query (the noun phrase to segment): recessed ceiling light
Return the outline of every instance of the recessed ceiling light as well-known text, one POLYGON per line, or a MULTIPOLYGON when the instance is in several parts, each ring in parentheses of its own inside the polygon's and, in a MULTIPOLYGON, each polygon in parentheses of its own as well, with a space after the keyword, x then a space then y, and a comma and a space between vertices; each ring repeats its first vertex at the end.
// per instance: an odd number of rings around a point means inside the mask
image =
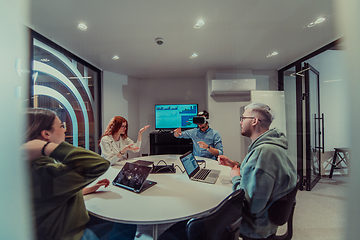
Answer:
POLYGON ((191 58, 192 59, 197 57, 198 55, 196 53, 192 54, 189 58, 191 58))
POLYGON ((318 18, 315 22, 317 24, 321 23, 325 21, 325 18, 323 17, 318 18))
POLYGON ((84 23, 79 23, 77 27, 79 27, 77 28, 83 31, 84 31, 88 28, 87 27, 84 23))
POLYGON ((194 26, 194 28, 198 29, 204 25, 204 21, 203 20, 199 20, 194 26))
POLYGON ((274 51, 273 53, 267 55, 268 58, 278 55, 278 52, 274 51))
POLYGON ((115 55, 111 58, 114 60, 118 60, 119 58, 119 56, 115 55))
POLYGON ((317 24, 319 24, 325 21, 326 19, 323 17, 318 18, 315 22, 313 22, 309 23, 307 27, 309 28, 313 27, 317 24))
POLYGON ((307 28, 308 26, 309 28, 315 26, 317 24, 315 22, 310 22, 312 23, 308 24, 307 28))

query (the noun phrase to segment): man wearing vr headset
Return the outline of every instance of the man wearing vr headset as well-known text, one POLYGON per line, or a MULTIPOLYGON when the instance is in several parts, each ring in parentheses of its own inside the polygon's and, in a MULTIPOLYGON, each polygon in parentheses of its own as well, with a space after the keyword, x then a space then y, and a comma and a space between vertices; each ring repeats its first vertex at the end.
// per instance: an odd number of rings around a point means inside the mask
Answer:
POLYGON ((205 110, 198 113, 196 117, 193 118, 193 123, 198 125, 198 129, 192 129, 182 132, 180 127, 174 130, 174 137, 181 138, 192 139, 193 143, 193 152, 195 156, 199 156, 209 158, 216 160, 218 155, 223 155, 223 149, 222 140, 220 134, 216 130, 209 128, 209 113, 205 110))

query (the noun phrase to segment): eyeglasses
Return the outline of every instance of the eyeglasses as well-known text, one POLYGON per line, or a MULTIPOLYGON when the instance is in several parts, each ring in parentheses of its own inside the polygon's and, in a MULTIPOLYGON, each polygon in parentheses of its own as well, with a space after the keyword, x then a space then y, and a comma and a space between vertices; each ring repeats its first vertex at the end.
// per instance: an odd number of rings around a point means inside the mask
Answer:
POLYGON ((119 128, 127 128, 127 126, 122 126, 119 128))
MULTIPOLYGON (((240 122, 241 122, 245 119, 253 119, 257 117, 245 117, 241 116, 240 118, 240 122)), ((259 122, 261 122, 260 118, 259 120, 258 118, 259 122)))
MULTIPOLYGON (((66 122, 62 122, 64 123, 60 124, 60 128, 64 128, 65 131, 67 129, 66 124, 66 122)), ((53 125, 52 127, 54 127, 53 125)))

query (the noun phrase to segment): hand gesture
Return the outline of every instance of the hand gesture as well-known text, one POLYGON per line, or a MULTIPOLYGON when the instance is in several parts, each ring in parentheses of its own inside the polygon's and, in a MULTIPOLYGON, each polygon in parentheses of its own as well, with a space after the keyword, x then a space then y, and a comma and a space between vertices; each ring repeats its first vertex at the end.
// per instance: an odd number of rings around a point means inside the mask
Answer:
POLYGON ((219 155, 218 158, 218 163, 221 165, 228 166, 232 168, 233 168, 233 167, 238 165, 238 162, 236 162, 232 160, 231 160, 225 156, 223 155, 219 155))
POLYGON ((177 137, 181 135, 181 128, 178 128, 174 130, 174 135, 177 137))
POLYGON ((93 186, 84 188, 83 191, 83 195, 89 194, 94 192, 98 190, 101 186, 104 186, 105 188, 109 186, 110 182, 108 179, 103 179, 99 181, 93 186))
POLYGON ((230 172, 230 176, 233 178, 235 176, 240 176, 240 168, 236 165, 233 167, 232 168, 230 172))
POLYGON ((204 143, 206 142, 200 141, 196 143, 200 144, 199 145, 201 149, 202 148, 206 149, 208 146, 208 144, 204 143))
POLYGON ((126 145, 123 149, 122 152, 124 153, 129 150, 134 151, 138 150, 139 149, 141 148, 137 147, 132 147, 133 144, 128 144, 130 145, 126 145))
POLYGON ((147 129, 151 126, 149 125, 147 125, 145 126, 139 130, 139 134, 141 134, 147 129))

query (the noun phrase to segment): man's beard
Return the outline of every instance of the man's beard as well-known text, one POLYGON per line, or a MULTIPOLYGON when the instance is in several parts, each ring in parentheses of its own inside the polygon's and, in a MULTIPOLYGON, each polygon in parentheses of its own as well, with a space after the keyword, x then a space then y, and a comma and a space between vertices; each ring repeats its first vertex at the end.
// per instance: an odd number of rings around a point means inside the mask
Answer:
POLYGON ((246 137, 250 137, 251 136, 251 132, 249 130, 245 130, 241 129, 241 135, 242 135, 246 137))
POLYGON ((207 123, 205 124, 201 127, 199 127, 203 132, 207 127, 209 125, 207 123))

